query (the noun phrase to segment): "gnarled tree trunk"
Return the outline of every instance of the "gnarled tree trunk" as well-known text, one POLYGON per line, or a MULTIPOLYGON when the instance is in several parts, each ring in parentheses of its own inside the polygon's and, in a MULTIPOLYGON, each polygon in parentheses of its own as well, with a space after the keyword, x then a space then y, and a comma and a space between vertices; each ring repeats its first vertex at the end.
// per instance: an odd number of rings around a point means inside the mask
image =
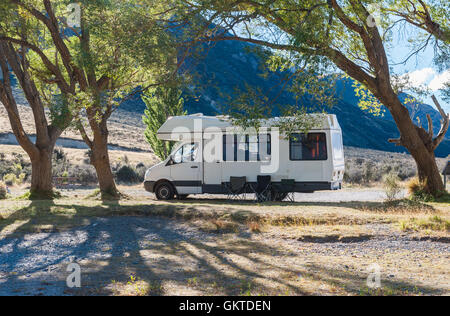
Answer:
POLYGON ((114 176, 111 169, 108 150, 108 139, 107 118, 105 118, 99 122, 96 118, 95 111, 93 108, 88 108, 86 112, 91 130, 93 135, 92 141, 87 134, 85 128, 79 120, 78 128, 83 139, 89 147, 91 151, 90 156, 90 160, 96 171, 101 195, 102 199, 120 199, 120 194, 115 183, 114 176))
POLYGON ((114 176, 111 169, 108 150, 107 138, 107 134, 101 134, 100 137, 95 137, 92 143, 91 152, 91 164, 95 167, 99 183, 99 187, 101 192, 102 198, 119 198, 119 193, 116 187, 114 176))
POLYGON ((390 139, 389 141, 399 146, 403 146, 408 150, 415 161, 417 166, 419 180, 422 184, 425 192, 434 196, 438 196, 445 192, 444 184, 438 167, 436 161, 434 152, 444 137, 449 125, 449 116, 444 112, 434 96, 433 99, 442 117, 442 125, 439 133, 434 139, 433 130, 433 124, 430 116, 427 114, 428 124, 428 131, 421 127, 415 125, 411 119, 408 110, 402 105, 397 96, 393 98, 389 98, 385 101, 399 129, 401 135, 399 139, 390 139))
POLYGON ((49 144, 48 148, 38 150, 37 155, 32 155, 31 157, 32 172, 30 193, 34 196, 45 198, 45 197, 52 198, 53 196, 52 171, 52 162, 53 150, 54 144, 49 144))
MULTIPOLYGON (((32 198, 47 199, 52 199, 54 195, 52 181, 52 161, 53 151, 56 141, 62 132, 61 128, 47 124, 47 121, 43 105, 36 87, 33 81, 30 77, 27 71, 27 62, 25 58, 20 59, 12 44, 0 42, 0 69, 2 73, 3 80, 0 80, 0 100, 7 111, 12 130, 19 144, 28 155, 31 161, 32 169, 30 196, 32 198), (11 74, 9 67, 11 67, 17 78, 33 113, 36 132, 36 143, 32 142, 24 129, 12 89, 10 78, 11 74)), ((71 118, 67 117, 67 125, 71 118)))

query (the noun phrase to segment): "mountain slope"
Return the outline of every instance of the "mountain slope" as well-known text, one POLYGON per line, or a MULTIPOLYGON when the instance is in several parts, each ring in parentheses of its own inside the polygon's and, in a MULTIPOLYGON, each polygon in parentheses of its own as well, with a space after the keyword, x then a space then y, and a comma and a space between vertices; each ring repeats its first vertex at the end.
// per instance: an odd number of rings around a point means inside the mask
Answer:
MULTIPOLYGON (((276 73, 270 73, 267 77, 262 76, 263 66, 260 56, 254 52, 256 45, 239 42, 226 41, 217 43, 205 50, 206 54, 203 58, 192 58, 187 60, 183 70, 193 75, 197 83, 188 88, 184 92, 186 110, 190 113, 203 113, 207 115, 221 114, 227 111, 228 100, 237 94, 236 89, 245 89, 245 85, 260 88, 269 99, 277 98, 277 103, 283 105, 295 104, 294 95, 288 91, 280 91, 286 74, 276 73)), ((337 83, 336 92, 337 103, 331 108, 324 109, 328 112, 336 114, 343 130, 344 145, 388 151, 405 152, 404 147, 398 147, 386 141, 390 138, 396 138, 399 134, 397 128, 390 113, 386 110, 382 116, 375 117, 371 114, 361 110, 358 106, 359 99, 354 92, 351 79, 342 79, 337 83)), ((414 115, 414 121, 426 122, 426 114, 430 114, 434 124, 435 133, 439 132, 440 122, 440 114, 430 106, 425 104, 418 104, 417 110, 414 115)), ((142 113, 145 106, 140 99, 137 97, 124 105, 123 109, 134 112, 142 113)), ((450 133, 436 151, 436 156, 445 157, 450 154, 450 133)), ((307 97, 303 97, 301 102, 308 107, 314 107, 307 97)), ((408 106, 410 113, 413 113, 412 106, 408 106)), ((277 115, 276 109, 272 114, 277 115)), ((406 95, 399 96, 404 99, 406 95)))

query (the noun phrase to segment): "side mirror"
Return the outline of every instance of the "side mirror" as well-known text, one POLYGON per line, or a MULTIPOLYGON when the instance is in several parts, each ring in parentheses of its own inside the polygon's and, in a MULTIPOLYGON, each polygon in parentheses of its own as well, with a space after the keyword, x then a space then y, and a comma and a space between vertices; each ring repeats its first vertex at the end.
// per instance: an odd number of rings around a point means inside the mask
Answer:
POLYGON ((172 165, 174 161, 173 162, 173 157, 174 156, 170 155, 166 164, 166 166, 172 165))

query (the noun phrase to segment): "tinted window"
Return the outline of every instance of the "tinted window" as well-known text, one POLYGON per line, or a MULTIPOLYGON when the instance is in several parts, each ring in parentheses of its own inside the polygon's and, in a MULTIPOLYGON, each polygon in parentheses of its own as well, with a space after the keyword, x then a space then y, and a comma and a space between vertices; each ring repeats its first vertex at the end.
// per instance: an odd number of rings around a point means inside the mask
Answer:
POLYGON ((290 141, 290 160, 327 160, 327 156, 326 137, 325 133, 311 133, 307 134, 292 134, 290 141))
POLYGON ((235 135, 223 135, 223 161, 257 161, 261 160, 261 155, 266 158, 270 159, 271 151, 271 141, 270 134, 250 135, 235 135))

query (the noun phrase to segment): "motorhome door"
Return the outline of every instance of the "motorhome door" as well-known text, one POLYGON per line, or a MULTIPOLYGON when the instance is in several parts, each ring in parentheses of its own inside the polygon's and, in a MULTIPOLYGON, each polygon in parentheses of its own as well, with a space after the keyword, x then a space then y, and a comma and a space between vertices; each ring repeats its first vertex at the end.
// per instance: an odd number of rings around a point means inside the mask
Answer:
POLYGON ((210 132, 204 135, 203 165, 204 167, 204 185, 210 188, 213 187, 217 187, 221 185, 222 177, 222 167, 223 163, 222 156, 222 132, 210 132))
POLYGON ((198 158, 199 152, 199 148, 198 143, 187 143, 180 147, 172 156, 171 175, 178 194, 195 194, 202 193, 202 183, 201 179, 202 171, 202 164, 198 158))

